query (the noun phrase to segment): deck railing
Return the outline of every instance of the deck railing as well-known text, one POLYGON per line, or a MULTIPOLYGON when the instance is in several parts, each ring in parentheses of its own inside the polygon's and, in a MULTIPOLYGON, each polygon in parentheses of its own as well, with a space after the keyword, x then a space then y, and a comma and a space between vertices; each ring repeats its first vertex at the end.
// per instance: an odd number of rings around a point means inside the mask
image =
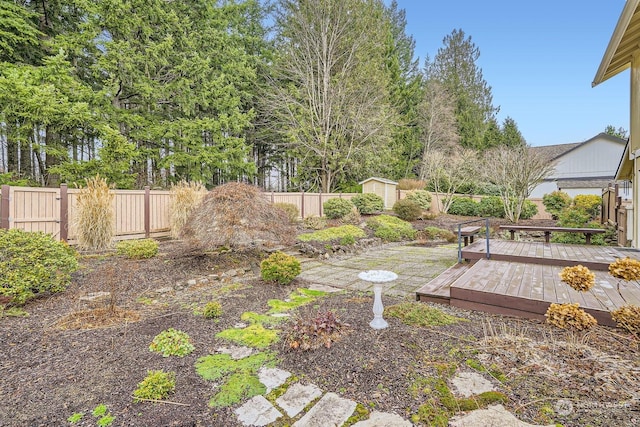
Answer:
POLYGON ((490 260, 490 245, 489 241, 490 233, 490 225, 489 218, 481 218, 481 219, 465 221, 457 224, 458 250, 458 263, 462 263, 462 240, 463 238, 462 233, 462 229, 463 225, 483 222, 485 223, 486 243, 486 258, 490 260))

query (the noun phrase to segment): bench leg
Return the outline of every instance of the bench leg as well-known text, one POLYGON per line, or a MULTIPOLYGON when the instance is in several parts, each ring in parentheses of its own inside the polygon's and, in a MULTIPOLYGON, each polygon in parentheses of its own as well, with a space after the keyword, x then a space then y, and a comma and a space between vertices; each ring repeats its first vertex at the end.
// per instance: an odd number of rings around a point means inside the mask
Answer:
POLYGON ((545 231, 545 243, 550 243, 550 238, 551 232, 547 231, 545 231))
POLYGON ((474 235, 470 236, 470 238, 469 242, 472 243, 474 242, 474 236, 472 236, 474 235))
POLYGON ((464 245, 465 247, 468 246, 469 242, 469 238, 468 236, 464 236, 464 245))
POLYGON ((511 240, 514 240, 515 238, 515 232, 514 230, 510 230, 510 236, 511 240))
POLYGON ((589 245, 591 244, 591 233, 584 233, 585 235, 586 240, 586 244, 589 245))

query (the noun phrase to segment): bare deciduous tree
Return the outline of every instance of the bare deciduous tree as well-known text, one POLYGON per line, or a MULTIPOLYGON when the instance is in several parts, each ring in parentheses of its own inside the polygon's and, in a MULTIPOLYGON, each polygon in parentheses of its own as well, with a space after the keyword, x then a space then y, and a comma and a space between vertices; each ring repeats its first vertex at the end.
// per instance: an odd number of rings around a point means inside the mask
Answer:
POLYGON ((447 151, 441 150, 429 150, 425 154, 421 168, 423 172, 421 178, 429 181, 435 192, 439 194, 442 211, 446 213, 450 207, 453 199, 453 195, 462 187, 473 182, 475 179, 474 165, 477 160, 477 154, 474 150, 468 149, 454 148, 447 151))
POLYGON ((539 151, 534 150, 525 144, 512 147, 502 146, 494 148, 485 152, 483 165, 481 169, 484 180, 498 186, 505 208, 505 214, 508 219, 515 223, 519 220, 524 202, 536 186, 554 170, 555 165, 539 151))

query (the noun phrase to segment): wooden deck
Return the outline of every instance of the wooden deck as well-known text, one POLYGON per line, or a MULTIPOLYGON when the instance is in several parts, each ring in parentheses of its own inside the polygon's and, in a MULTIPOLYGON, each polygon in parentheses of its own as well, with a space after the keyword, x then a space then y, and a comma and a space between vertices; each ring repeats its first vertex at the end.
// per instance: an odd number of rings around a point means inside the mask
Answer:
POLYGON ((618 280, 607 274, 608 265, 616 259, 625 257, 640 258, 640 253, 608 247, 517 242, 498 240, 490 240, 491 259, 486 259, 486 241, 482 240, 471 245, 463 250, 463 257, 471 262, 455 265, 417 291, 416 300, 450 304, 458 307, 488 312, 543 320, 550 303, 577 303, 604 325, 615 326, 610 315, 610 311, 626 303, 640 305, 640 285, 623 283, 618 294, 618 280), (578 292, 560 280, 559 274, 564 266, 578 264, 588 266, 596 275, 596 284, 590 292, 578 292))

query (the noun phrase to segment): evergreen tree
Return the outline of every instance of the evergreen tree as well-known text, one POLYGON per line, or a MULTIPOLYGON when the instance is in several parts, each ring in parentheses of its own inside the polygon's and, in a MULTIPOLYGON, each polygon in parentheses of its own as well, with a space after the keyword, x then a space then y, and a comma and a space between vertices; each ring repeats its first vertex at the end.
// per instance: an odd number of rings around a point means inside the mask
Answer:
POLYGON ((504 145, 513 147, 522 145, 526 145, 526 141, 519 130, 516 121, 510 117, 506 117, 503 122, 502 129, 502 144, 504 145))

